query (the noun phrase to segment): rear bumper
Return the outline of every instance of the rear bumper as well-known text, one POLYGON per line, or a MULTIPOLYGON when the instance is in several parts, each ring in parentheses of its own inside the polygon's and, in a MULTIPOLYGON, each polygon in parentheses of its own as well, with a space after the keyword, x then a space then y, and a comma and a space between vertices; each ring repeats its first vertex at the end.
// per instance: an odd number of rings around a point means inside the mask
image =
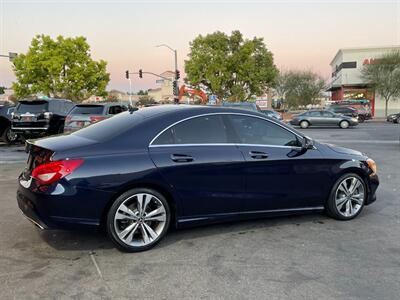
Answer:
POLYGON ((33 184, 25 181, 22 185, 20 181, 16 196, 18 205, 23 214, 33 223, 41 229, 92 230, 98 228, 106 206, 113 194, 104 191, 81 189, 77 189, 70 186, 67 182, 55 184, 44 191, 38 191, 34 188, 32 188, 33 184))
POLYGON ((36 210, 35 206, 29 199, 25 198, 23 194, 17 192, 17 202, 20 209, 25 217, 35 225, 41 229, 48 229, 48 225, 44 223, 37 213, 36 210))

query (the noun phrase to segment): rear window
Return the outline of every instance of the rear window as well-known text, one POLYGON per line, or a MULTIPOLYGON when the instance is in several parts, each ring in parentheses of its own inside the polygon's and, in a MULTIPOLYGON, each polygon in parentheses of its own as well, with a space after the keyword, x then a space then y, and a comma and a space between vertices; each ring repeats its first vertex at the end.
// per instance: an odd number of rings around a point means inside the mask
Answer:
POLYGON ((89 139, 101 142, 108 140, 121 134, 129 130, 144 119, 142 116, 136 112, 131 113, 129 112, 125 112, 117 115, 113 117, 94 124, 79 130, 71 134, 78 136, 89 139))
POLYGON ((103 114, 104 108, 104 106, 100 105, 78 105, 74 107, 70 113, 70 114, 74 115, 79 114, 84 114, 99 115, 103 114))
POLYGON ((17 109, 16 109, 18 113, 28 113, 26 112, 34 113, 38 113, 49 110, 48 109, 48 102, 44 101, 34 101, 30 102, 21 102, 18 104, 17 109))

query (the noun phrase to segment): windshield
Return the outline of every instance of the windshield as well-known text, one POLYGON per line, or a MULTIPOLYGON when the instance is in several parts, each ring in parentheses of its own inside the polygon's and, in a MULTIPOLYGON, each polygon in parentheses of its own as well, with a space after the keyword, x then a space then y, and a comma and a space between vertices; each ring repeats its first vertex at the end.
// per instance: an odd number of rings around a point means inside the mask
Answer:
POLYGON ((88 114, 99 115, 103 114, 104 106, 100 105, 78 105, 74 107, 70 113, 71 115, 82 114, 88 114))
POLYGON ((44 101, 34 101, 30 102, 20 102, 17 107, 16 111, 19 113, 28 113, 26 112, 33 113, 40 113, 48 110, 48 102, 44 101))

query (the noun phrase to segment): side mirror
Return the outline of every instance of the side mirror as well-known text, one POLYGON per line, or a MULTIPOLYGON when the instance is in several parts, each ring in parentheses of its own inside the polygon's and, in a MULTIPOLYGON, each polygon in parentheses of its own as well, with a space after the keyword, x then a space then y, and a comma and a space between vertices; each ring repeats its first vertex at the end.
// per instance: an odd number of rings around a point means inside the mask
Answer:
POLYGON ((307 151, 305 150, 313 149, 314 147, 314 141, 310 138, 306 136, 305 136, 302 141, 301 144, 301 149, 307 151))
POLYGON ((304 154, 310 149, 314 149, 314 142, 311 138, 307 137, 305 137, 300 141, 301 145, 301 148, 299 149, 293 149, 286 155, 291 158, 300 156, 304 154))

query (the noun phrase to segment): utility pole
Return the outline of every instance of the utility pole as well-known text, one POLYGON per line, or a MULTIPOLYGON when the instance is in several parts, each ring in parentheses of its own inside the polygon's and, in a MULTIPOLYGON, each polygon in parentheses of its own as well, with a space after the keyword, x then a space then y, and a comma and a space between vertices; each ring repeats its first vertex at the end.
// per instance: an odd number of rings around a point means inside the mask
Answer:
POLYGON ((131 107, 133 107, 132 102, 132 84, 131 79, 129 75, 130 74, 128 69, 127 71, 126 69, 125 76, 127 80, 128 78, 129 82, 129 102, 131 107))

